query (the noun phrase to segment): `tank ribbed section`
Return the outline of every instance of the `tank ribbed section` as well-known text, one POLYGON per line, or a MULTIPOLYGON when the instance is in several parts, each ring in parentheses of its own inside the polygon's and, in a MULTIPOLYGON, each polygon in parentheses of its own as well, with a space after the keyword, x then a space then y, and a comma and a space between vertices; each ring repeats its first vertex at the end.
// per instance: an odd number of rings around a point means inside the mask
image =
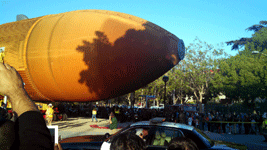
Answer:
POLYGON ((32 99, 38 101, 50 100, 43 95, 41 93, 35 86, 30 79, 29 72, 28 74, 27 68, 25 71, 19 70, 21 71, 18 71, 22 78, 24 83, 25 83, 24 87, 28 94, 31 98, 32 99))
POLYGON ((24 63, 24 59, 23 57, 24 53, 23 50, 25 42, 25 39, 28 33, 28 32, 32 26, 40 17, 36 18, 30 19, 28 19, 15 22, 7 23, 0 26, 0 47, 5 47, 5 58, 9 59, 5 59, 5 63, 12 64, 12 66, 18 70, 24 70, 26 67, 24 63))

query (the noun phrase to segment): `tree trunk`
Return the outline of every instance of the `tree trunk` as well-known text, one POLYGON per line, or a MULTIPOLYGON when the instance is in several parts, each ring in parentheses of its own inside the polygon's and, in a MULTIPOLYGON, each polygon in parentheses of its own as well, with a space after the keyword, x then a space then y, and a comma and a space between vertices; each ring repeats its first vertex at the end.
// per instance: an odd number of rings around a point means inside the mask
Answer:
POLYGON ((128 95, 127 93, 127 99, 128 105, 132 106, 131 105, 132 101, 131 96, 132 96, 130 92, 128 95))
POLYGON ((159 107, 160 99, 159 94, 157 94, 156 103, 157 101, 157 107, 159 107))
POLYGON ((202 105, 203 95, 205 93, 204 90, 204 84, 203 86, 202 84, 201 89, 199 92, 199 99, 197 103, 199 106, 199 112, 202 113, 203 111, 202 105))

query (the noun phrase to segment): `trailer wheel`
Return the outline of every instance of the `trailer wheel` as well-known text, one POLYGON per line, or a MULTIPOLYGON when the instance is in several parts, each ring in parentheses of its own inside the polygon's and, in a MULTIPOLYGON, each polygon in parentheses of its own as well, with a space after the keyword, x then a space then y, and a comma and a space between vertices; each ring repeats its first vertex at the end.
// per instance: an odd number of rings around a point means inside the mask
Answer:
POLYGON ((68 116, 67 115, 65 112, 63 115, 63 119, 61 120, 66 121, 68 116))

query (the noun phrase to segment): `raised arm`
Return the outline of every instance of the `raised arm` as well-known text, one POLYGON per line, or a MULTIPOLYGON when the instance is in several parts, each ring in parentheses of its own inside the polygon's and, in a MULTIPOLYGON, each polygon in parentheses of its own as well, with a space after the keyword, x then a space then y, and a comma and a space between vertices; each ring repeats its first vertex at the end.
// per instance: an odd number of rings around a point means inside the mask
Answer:
POLYGON ((15 130, 16 138, 15 142, 12 147, 12 149, 41 149, 50 150, 54 149, 51 136, 42 115, 35 104, 30 98, 26 92, 24 88, 23 82, 20 76, 14 68, 9 65, 0 63, 0 94, 8 96, 12 106, 14 112, 18 114, 18 118, 15 122, 15 130))
POLYGON ((14 68, 7 64, 4 64, 0 63, 0 93, 3 95, 9 96, 8 97, 12 105, 13 111, 17 113, 18 117, 25 112, 30 111, 39 111, 35 104, 34 103, 29 97, 24 88, 23 83, 23 82, 20 76, 14 68))

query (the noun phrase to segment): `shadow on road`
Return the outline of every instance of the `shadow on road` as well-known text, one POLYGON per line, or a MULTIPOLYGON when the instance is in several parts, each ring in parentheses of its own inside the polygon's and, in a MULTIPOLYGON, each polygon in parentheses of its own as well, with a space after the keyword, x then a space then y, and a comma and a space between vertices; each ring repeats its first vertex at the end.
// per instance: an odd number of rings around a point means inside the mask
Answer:
POLYGON ((80 118, 68 118, 67 121, 79 120, 78 119, 80 118))

